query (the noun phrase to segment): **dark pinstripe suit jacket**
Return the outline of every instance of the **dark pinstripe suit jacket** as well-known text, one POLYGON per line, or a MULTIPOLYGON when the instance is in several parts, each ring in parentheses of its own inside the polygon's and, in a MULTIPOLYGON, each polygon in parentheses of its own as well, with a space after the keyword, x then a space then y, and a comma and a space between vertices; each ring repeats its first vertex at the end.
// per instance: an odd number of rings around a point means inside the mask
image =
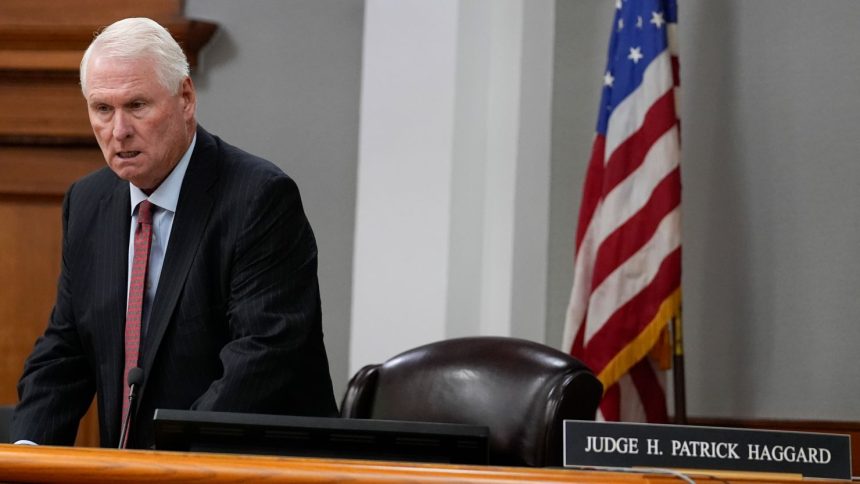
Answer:
MULTIPOLYGON (((337 414, 321 330, 316 243, 294 182, 274 165, 231 146, 198 127, 197 140, 181 191, 160 279, 141 348, 140 365, 145 374, 128 446, 149 447, 153 440, 151 419, 155 408, 164 408, 328 416, 337 414)), ((37 341, 18 386, 19 398, 11 429, 12 440, 27 439, 42 444, 72 445, 80 419, 96 393, 99 413, 101 445, 113 447, 119 443, 130 211, 128 183, 119 179, 106 167, 71 185, 63 205, 63 255, 57 298, 46 332, 37 341)))

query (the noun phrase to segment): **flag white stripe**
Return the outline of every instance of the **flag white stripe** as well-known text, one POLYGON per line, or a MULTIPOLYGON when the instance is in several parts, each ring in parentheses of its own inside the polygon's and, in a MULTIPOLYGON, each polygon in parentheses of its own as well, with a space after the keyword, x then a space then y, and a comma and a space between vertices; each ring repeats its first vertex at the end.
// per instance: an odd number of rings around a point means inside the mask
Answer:
POLYGON ((608 162, 611 155, 619 145, 640 129, 649 108, 662 96, 673 87, 671 60, 668 50, 664 50, 651 63, 644 72, 642 82, 639 87, 618 104, 611 115, 607 127, 604 163, 608 162))
POLYGON ((677 25, 675 22, 667 24, 667 38, 668 48, 671 55, 676 56, 679 54, 679 48, 677 32, 677 25))
MULTIPOLYGON (((586 305, 591 291, 591 275, 593 271, 593 266, 598 245, 595 241, 593 223, 590 223, 579 247, 574 263, 574 274, 569 303, 566 315, 563 338, 563 347, 567 352, 571 349, 574 338, 582 322, 587 309, 586 305)), ((601 201, 596 208, 595 213, 599 212, 602 205, 601 201)))
POLYGON ((584 341, 586 345, 594 335, 618 309, 639 293, 653 281, 663 260, 680 245, 680 211, 677 207, 662 219, 655 233, 645 245, 616 269, 593 291, 589 301, 589 310, 587 315, 584 341))
POLYGON ((642 164, 607 194, 599 210, 594 213, 596 238, 601 245, 606 238, 640 210, 648 201, 657 185, 673 170, 679 165, 678 134, 677 126, 673 126, 656 141, 649 149, 642 164))

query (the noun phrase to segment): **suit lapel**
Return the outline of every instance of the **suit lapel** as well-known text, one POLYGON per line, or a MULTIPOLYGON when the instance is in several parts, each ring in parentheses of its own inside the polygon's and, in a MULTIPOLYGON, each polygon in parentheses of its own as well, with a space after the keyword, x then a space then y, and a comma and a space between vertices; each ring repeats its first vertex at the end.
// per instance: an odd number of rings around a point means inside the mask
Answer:
MULTIPOLYGON (((188 274, 208 222, 214 199, 209 190, 217 178, 218 153, 213 137, 198 127, 197 142, 184 178, 158 285, 141 351, 143 375, 150 375, 154 360, 163 337, 173 315, 188 274)), ((145 382, 139 394, 139 401, 142 401, 146 387, 145 382)))
POLYGON ((100 227, 105 231, 103 236, 95 237, 97 252, 105 257, 106 270, 96 272, 104 275, 95 280, 95 295, 104 295, 107 302, 100 323, 102 327, 97 333, 102 340, 99 351, 102 358, 102 368, 104 381, 101 405, 105 405, 104 416, 107 433, 118 439, 123 379, 122 372, 124 364, 124 328, 127 288, 128 257, 130 217, 130 203, 128 183, 118 179, 113 189, 102 201, 100 227))

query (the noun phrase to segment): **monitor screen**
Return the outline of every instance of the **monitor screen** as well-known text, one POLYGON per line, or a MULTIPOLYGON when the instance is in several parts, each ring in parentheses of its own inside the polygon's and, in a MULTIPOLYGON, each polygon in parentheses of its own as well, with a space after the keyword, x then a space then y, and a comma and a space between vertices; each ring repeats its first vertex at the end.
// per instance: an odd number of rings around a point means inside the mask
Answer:
POLYGON ((483 426, 404 421, 312 417, 157 409, 154 416, 155 436, 155 448, 159 450, 255 454, 312 457, 343 458, 465 464, 488 464, 488 447, 489 429, 483 426))

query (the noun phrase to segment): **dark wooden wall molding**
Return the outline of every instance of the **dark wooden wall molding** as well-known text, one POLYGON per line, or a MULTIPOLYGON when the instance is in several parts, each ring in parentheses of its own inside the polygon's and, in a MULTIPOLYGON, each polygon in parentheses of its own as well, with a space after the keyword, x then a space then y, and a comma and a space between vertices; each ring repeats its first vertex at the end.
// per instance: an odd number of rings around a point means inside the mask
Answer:
POLYGON ((174 0, 155 0, 98 2, 91 0, 70 0, 58 8, 58 3, 47 0, 4 0, 0 5, 0 140, 6 145, 95 145, 78 83, 78 69, 83 52, 98 31, 114 21, 129 16, 148 16, 165 25, 183 47, 192 66, 196 66, 199 52, 216 30, 215 24, 183 18, 181 14, 181 2, 174 0))

